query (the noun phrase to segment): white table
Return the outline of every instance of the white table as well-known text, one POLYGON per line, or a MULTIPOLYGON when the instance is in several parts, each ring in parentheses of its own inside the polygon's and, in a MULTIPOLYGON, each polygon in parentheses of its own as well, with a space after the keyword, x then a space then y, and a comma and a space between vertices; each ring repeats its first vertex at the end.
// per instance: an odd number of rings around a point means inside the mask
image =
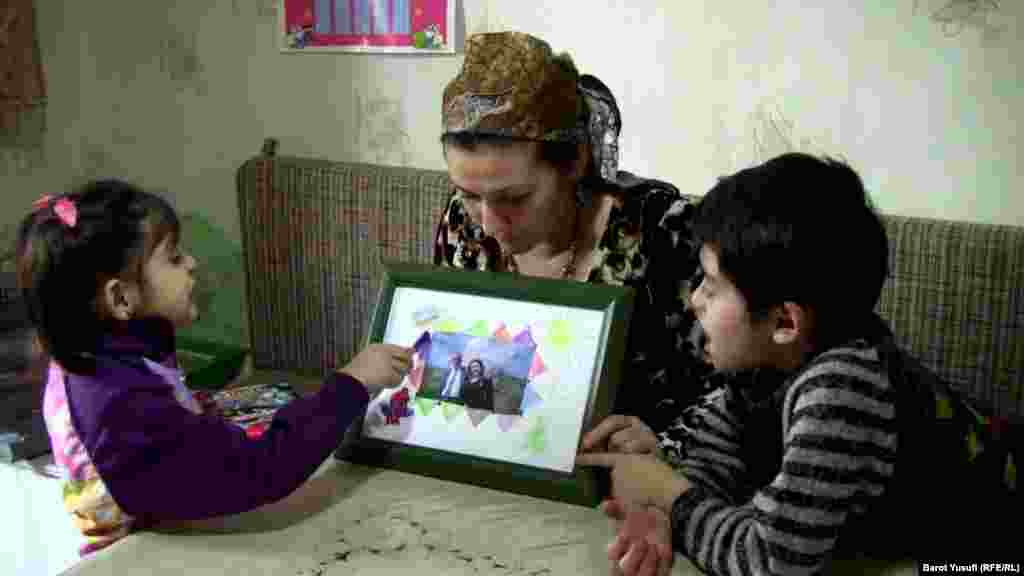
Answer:
MULTIPOLYGON (((126 574, 212 576, 252 575, 305 576, 419 574, 423 576, 472 574, 527 575, 607 575, 610 569, 604 552, 613 530, 599 511, 388 470, 378 470, 329 459, 305 485, 284 500, 252 512, 213 521, 196 522, 182 528, 136 534, 84 560, 67 572, 67 576, 101 576, 126 574)), ((914 574, 911 565, 857 564, 834 569, 833 574, 914 574)), ((697 576, 701 572, 679 555, 672 574, 697 576)))
MULTIPOLYGON (((67 574, 77 576, 125 574, 258 575, 321 576, 359 574, 608 574, 605 547, 611 534, 610 525, 599 511, 387 470, 376 470, 330 459, 301 489, 282 501, 259 510, 219 520, 191 523, 183 529, 136 534, 82 562, 67 574)), ((679 562, 675 574, 697 574, 684 560, 679 562)))
MULTIPOLYGON (((83 537, 74 527, 62 504, 60 480, 40 475, 35 472, 28 462, 23 461, 13 464, 0 463, 0 500, 3 512, 0 530, 0 576, 55 576, 78 562, 78 548, 83 542, 83 537)), ((52 461, 49 455, 33 461, 38 467, 52 461)))

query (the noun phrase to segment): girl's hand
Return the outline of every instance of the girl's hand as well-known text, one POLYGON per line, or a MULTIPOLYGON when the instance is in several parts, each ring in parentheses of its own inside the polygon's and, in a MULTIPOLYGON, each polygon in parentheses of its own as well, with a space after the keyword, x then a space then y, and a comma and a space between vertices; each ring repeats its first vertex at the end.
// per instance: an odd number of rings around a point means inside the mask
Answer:
POLYGON ((664 576, 670 573, 674 560, 674 555, 671 544, 671 527, 669 516, 658 508, 647 506, 627 506, 617 500, 607 500, 601 504, 601 510, 615 522, 617 535, 608 548, 608 557, 611 563, 613 572, 619 572, 626 576, 664 576))
POLYGON ((611 415, 604 420, 584 436, 581 445, 581 451, 585 452, 594 450, 625 453, 646 454, 655 452, 657 445, 657 439, 652 429, 635 416, 611 415))
POLYGON ((412 366, 413 349, 389 344, 371 344, 356 355, 351 362, 339 371, 347 374, 363 383, 373 398, 381 389, 395 387, 399 385, 402 379, 412 366))

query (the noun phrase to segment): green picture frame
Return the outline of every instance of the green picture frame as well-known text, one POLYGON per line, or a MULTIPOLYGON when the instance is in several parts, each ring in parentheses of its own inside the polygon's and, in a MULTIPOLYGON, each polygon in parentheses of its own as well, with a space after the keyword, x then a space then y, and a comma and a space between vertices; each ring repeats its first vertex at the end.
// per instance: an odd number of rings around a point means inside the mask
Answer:
MULTIPOLYGON (((564 310, 568 309, 600 312, 600 321, 588 325, 599 326, 596 351, 579 434, 573 447, 577 450, 583 433, 609 414, 621 379, 634 300, 633 288, 559 280, 532 278, 506 273, 458 270, 405 262, 384 262, 382 280, 368 335, 368 343, 384 342, 397 290, 408 288, 444 292, 449 298, 474 297, 492 298, 504 302, 513 301, 564 310)), ((356 463, 387 468, 584 506, 595 506, 607 492, 606 471, 575 466, 571 472, 405 443, 399 440, 384 440, 367 435, 361 420, 355 424, 336 457, 356 463)))

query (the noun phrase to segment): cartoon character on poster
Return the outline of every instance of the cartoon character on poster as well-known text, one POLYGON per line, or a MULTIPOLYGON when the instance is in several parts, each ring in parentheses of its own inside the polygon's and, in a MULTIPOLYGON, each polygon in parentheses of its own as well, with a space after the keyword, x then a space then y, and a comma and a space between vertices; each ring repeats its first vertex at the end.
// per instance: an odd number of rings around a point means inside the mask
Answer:
POLYGON ((294 26, 291 31, 288 37, 288 43, 289 47, 299 49, 305 48, 312 38, 313 26, 313 15, 311 10, 307 9, 304 14, 301 26, 294 26))
POLYGON ((440 49, 444 47, 444 40, 438 28, 437 24, 430 24, 423 30, 415 33, 413 39, 413 43, 416 48, 423 49, 440 49))

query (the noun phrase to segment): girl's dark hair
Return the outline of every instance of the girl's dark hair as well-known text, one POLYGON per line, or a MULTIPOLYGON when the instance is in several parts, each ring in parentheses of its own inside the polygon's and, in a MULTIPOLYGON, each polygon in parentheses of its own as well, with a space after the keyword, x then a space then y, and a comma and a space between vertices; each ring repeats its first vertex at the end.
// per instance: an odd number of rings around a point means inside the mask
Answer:
POLYGON ((143 267, 155 248, 166 238, 177 244, 180 227, 178 218, 168 202, 129 183, 117 180, 92 181, 74 192, 54 198, 35 209, 24 218, 18 229, 16 251, 18 283, 31 321, 46 352, 67 371, 87 374, 95 368, 93 358, 106 322, 104 304, 99 297, 105 281, 117 277, 143 285, 143 267), (70 227, 55 214, 54 205, 60 199, 68 199, 77 211, 77 221, 70 227))
POLYGON ((845 333, 859 328, 859 322, 866 320, 877 303, 888 272, 888 240, 884 226, 874 210, 859 175, 845 163, 829 158, 820 159, 803 153, 789 153, 721 179, 702 199, 694 223, 694 235, 698 247, 706 244, 716 252, 721 272, 738 288, 755 318, 787 300, 816 310, 819 346, 856 335, 845 333))

